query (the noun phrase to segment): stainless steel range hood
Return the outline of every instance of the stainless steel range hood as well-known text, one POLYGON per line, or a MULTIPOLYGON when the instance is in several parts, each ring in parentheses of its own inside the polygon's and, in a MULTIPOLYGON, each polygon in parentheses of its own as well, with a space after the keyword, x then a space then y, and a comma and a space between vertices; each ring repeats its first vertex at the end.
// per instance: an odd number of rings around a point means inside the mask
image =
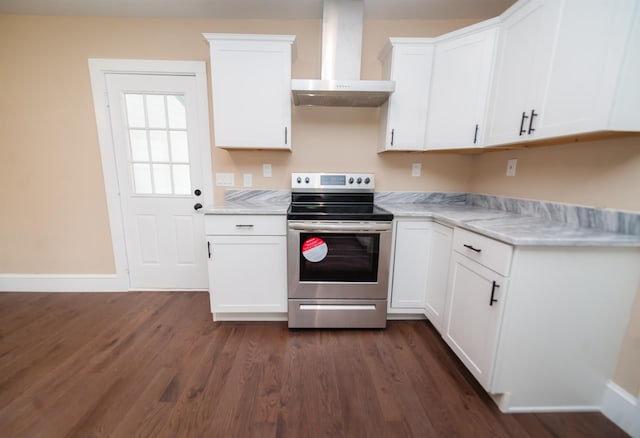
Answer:
POLYGON ((292 97, 295 105, 325 106, 376 107, 387 101, 389 96, 395 89, 395 81, 367 80, 360 80, 363 18, 363 0, 323 0, 322 56, 322 66, 321 79, 292 79, 292 97))

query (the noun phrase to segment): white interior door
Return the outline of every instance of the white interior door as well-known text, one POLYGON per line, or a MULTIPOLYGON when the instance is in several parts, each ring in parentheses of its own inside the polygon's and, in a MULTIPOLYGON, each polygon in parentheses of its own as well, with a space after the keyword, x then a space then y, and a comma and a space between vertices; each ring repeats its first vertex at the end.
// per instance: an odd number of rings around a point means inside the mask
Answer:
POLYGON ((127 74, 111 73, 106 75, 107 96, 110 116, 124 232, 130 289, 207 289, 207 252, 203 228, 203 216, 195 211, 194 206, 204 202, 201 152, 208 139, 201 138, 198 122, 197 88, 195 77, 186 75, 127 74))

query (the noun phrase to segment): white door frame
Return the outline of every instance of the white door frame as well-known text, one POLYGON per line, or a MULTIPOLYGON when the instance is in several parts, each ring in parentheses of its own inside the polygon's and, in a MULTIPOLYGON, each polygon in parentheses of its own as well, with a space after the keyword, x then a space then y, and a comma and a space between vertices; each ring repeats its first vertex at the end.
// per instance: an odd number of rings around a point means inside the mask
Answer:
POLYGON ((199 138, 204 139, 201 159, 203 206, 213 204, 213 190, 211 166, 211 152, 206 68, 205 62, 199 61, 130 60, 126 59, 88 59, 102 165, 117 280, 117 284, 124 290, 130 290, 123 218, 120 202, 120 193, 115 156, 115 151, 108 105, 106 74, 153 74, 194 76, 199 91, 197 104, 198 115, 199 138))

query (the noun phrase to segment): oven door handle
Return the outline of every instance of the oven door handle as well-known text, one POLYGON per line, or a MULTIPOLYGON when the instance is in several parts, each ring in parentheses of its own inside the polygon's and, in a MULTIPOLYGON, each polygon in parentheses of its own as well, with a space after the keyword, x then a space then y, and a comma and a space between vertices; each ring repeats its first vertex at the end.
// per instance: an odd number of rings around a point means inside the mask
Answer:
POLYGON ((325 224, 289 223, 288 227, 292 230, 297 230, 321 232, 342 231, 348 232, 350 231, 367 232, 388 231, 392 230, 392 225, 383 223, 377 224, 333 224, 329 223, 325 224))

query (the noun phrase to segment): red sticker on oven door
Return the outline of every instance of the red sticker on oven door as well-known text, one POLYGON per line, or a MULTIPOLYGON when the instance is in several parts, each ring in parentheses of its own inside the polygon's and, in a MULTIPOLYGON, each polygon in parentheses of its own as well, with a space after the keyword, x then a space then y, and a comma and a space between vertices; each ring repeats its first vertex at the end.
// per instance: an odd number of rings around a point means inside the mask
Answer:
POLYGON ((303 243, 302 248, 302 253, 305 259, 311 262, 319 262, 323 260, 326 256, 328 252, 328 247, 326 243, 323 239, 317 237, 313 237, 308 239, 303 243))

